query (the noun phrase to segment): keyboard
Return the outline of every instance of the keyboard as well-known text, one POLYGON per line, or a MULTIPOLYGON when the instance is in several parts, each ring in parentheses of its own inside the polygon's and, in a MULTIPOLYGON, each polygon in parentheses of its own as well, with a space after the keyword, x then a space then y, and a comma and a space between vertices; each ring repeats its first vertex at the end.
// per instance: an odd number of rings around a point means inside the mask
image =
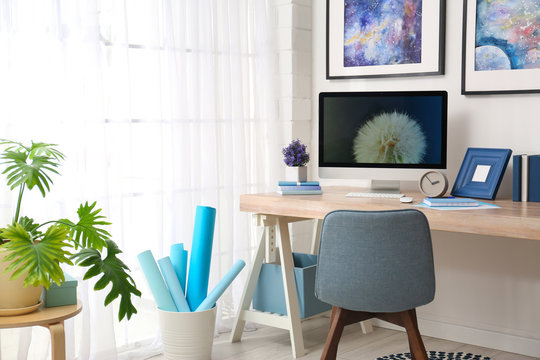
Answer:
POLYGON ((396 193, 384 193, 364 192, 351 192, 346 194, 346 197, 352 197, 373 198, 394 198, 398 199, 404 196, 406 194, 396 193))

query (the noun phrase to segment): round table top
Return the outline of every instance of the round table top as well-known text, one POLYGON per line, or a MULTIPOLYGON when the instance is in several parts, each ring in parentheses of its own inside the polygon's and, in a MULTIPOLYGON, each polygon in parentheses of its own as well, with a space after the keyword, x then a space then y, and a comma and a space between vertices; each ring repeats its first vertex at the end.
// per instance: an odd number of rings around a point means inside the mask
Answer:
POLYGON ((60 322, 76 315, 82 311, 82 305, 79 301, 76 305, 70 305, 46 308, 43 305, 35 311, 26 314, 10 316, 0 316, 0 328, 6 328, 25 327, 37 325, 46 325, 60 322))

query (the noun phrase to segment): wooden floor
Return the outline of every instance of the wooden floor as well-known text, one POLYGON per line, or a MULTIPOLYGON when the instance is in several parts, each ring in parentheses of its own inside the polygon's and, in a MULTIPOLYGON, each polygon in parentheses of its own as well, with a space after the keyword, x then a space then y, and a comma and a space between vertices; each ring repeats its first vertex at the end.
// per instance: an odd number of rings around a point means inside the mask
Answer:
MULTIPOLYGON (((274 328, 260 326, 260 328, 254 331, 244 332, 241 342, 230 344, 229 339, 230 333, 225 333, 214 339, 212 360, 278 360, 293 359, 291 351, 289 335, 287 331, 274 328)), ((346 326, 339 347, 337 360, 373 360, 380 356, 409 351, 406 334, 402 332, 375 327, 373 333, 363 335, 359 324, 346 326)), ((427 337, 423 337, 426 349, 439 351, 454 352, 458 351, 488 356, 495 360, 532 360, 536 358, 485 348, 427 337)), ((318 317, 302 322, 305 346, 307 354, 299 359, 306 360, 312 360, 319 359, 321 354, 328 330, 329 319, 325 317, 318 317)), ((152 360, 164 359, 163 356, 152 357, 152 360)))

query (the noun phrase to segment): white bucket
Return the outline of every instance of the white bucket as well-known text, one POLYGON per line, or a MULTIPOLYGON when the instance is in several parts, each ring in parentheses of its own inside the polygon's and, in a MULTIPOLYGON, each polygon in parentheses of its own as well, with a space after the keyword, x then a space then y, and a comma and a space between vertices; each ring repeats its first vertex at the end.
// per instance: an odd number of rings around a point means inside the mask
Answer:
POLYGON ((216 311, 216 307, 209 310, 196 312, 171 312, 158 309, 160 327, 163 345, 164 358, 173 360, 178 359, 186 359, 207 360, 211 359, 215 325, 216 311))

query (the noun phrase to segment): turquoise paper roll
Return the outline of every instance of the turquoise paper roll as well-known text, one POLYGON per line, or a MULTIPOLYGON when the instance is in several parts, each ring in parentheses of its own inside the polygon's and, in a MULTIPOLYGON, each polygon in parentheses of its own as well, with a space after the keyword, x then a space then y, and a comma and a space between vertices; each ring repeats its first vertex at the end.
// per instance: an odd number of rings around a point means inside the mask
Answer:
POLYGON ((188 254, 187 250, 184 250, 184 246, 182 242, 178 244, 174 244, 171 246, 170 257, 172 264, 181 286, 183 293, 187 292, 186 291, 185 284, 186 284, 187 270, 188 254))
POLYGON ((233 266, 226 274, 211 292, 207 297, 199 306, 195 311, 202 311, 211 309, 217 301, 244 267, 246 263, 242 260, 238 260, 233 266))
POLYGON ((147 250, 139 254, 137 257, 154 298, 159 309, 163 310, 176 312, 177 309, 162 276, 151 251, 147 250))
POLYGON ((158 263, 173 300, 179 312, 191 312, 183 292, 181 286, 169 257, 165 257, 157 261, 158 263))
POLYGON ((192 310, 198 308, 207 295, 209 276, 212 248, 216 212, 215 208, 203 206, 197 206, 194 227, 192 247, 190 261, 186 295, 189 306, 192 310))

